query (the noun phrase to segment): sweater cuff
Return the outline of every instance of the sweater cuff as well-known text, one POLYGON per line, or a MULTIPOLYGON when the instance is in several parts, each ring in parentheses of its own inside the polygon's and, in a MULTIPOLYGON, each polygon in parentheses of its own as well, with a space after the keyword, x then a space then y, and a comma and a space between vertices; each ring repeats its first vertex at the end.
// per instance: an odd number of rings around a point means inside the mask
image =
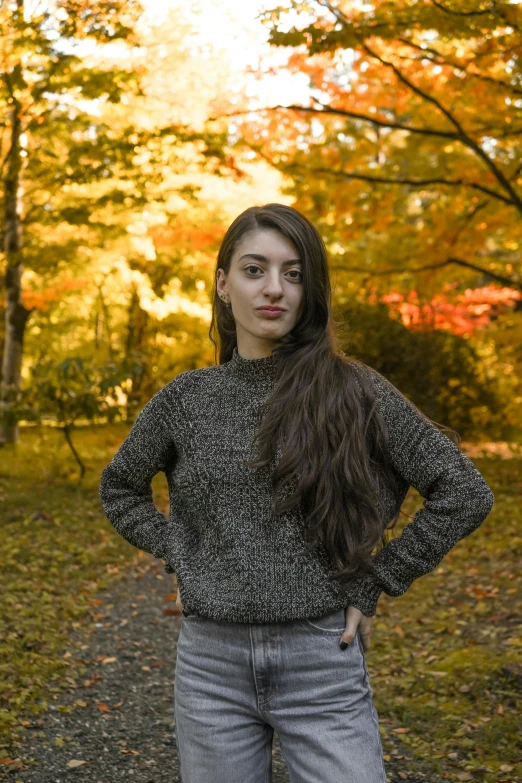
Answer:
POLYGON ((171 555, 172 549, 170 544, 170 540, 175 530, 175 525, 171 522, 165 526, 165 533, 161 541, 160 550, 156 553, 156 557, 160 558, 166 562, 166 567, 165 569, 167 573, 174 573, 174 569, 170 566, 169 559, 169 555, 171 555))
POLYGON ((375 615, 378 600, 383 590, 372 574, 367 573, 360 576, 348 589, 346 594, 347 602, 347 606, 353 606, 357 608, 366 616, 371 616, 375 615))

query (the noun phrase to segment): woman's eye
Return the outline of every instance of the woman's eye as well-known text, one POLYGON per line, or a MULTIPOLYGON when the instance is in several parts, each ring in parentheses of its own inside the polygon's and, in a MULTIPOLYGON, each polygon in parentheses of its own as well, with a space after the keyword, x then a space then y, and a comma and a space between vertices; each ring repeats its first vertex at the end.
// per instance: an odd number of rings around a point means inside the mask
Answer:
MULTIPOLYGON (((289 270, 289 275, 293 275, 291 279, 297 281, 302 280, 302 272, 296 269, 294 270, 289 270)), ((249 265, 243 269, 251 274, 250 270, 254 270, 254 272, 263 270, 255 265, 249 265)))

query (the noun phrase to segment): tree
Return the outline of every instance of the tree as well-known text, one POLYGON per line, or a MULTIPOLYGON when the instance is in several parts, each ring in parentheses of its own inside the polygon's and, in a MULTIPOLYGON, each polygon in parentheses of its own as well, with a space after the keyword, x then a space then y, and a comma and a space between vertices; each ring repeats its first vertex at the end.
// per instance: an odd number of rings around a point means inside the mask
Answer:
MULTIPOLYGON (((22 302, 22 272, 37 254, 31 241, 24 246, 22 229, 53 209, 53 199, 73 181, 86 183, 103 180, 112 167, 135 148, 129 131, 126 145, 116 144, 108 128, 97 122, 92 107, 93 102, 118 103, 124 93, 140 89, 138 72, 113 65, 96 67, 77 54, 82 45, 108 46, 117 43, 131 45, 135 42, 133 27, 142 8, 136 0, 112 0, 94 5, 86 0, 57 0, 39 13, 27 11, 22 0, 0 5, 0 37, 4 43, 0 64, 0 107, 4 115, 0 140, 0 194, 5 218, 3 234, 5 277, 5 331, 0 386, 0 443, 15 442, 18 436, 17 421, 8 411, 19 390, 25 328, 31 311, 22 302)), ((78 223, 78 213, 71 210, 62 216, 73 225, 78 223)))
POLYGON ((466 10, 452 3, 376 2, 372 8, 324 1, 290 4, 300 21, 288 30, 287 9, 272 9, 262 15, 269 28, 271 44, 289 49, 289 68, 310 78, 310 105, 276 106, 267 111, 272 131, 279 122, 279 132, 260 137, 259 126, 241 125, 247 141, 295 181, 291 190, 304 207, 316 210, 327 234, 343 248, 341 271, 366 276, 445 278, 449 267, 472 272, 464 279, 490 281, 522 291, 520 259, 522 200, 522 172, 520 138, 522 127, 522 70, 517 52, 522 42, 522 14, 518 7, 501 1, 486 5, 468 1, 466 10), (365 237, 364 261, 355 265, 346 258, 363 245, 353 241, 365 237), (393 263, 375 263, 377 252, 382 259, 385 243, 393 248, 393 263), (400 235, 402 252, 398 253, 396 240, 400 235))
MULTIPOLYGON (((273 49, 286 54, 285 74, 308 80, 308 94, 301 100, 277 101, 260 108, 228 106, 220 116, 234 116, 242 132, 236 146, 250 148, 289 179, 285 193, 294 197, 293 205, 312 218, 329 244, 337 296, 382 301, 414 295, 422 321, 415 328, 455 330, 456 318, 434 318, 442 300, 457 312, 467 300, 467 313, 456 328, 459 334, 466 319, 470 325, 463 337, 481 340, 480 330, 473 328, 480 307, 484 318, 482 338, 508 330, 498 374, 515 372, 522 380, 522 225, 520 219, 522 212, 522 68, 519 53, 522 43, 522 15, 520 6, 506 2, 483 3, 478 0, 416 2, 379 0, 371 5, 314 0, 262 11, 273 49), (490 306, 494 299, 503 301, 500 309, 490 306)), ((274 78, 280 70, 272 65, 274 78)))

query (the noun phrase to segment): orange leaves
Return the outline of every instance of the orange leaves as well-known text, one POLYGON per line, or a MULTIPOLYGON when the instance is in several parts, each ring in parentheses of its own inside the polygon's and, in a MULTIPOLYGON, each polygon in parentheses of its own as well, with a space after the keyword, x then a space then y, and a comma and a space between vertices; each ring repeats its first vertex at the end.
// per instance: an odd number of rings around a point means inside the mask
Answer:
POLYGON ((60 280, 54 285, 43 287, 39 290, 27 288, 22 291, 22 302, 25 308, 32 310, 47 311, 52 303, 62 300, 66 292, 83 289, 91 282, 84 278, 72 279, 71 277, 67 277, 60 280))
POLYGON ((222 233, 222 229, 218 226, 211 227, 211 226, 200 227, 183 224, 169 225, 149 226, 148 233, 153 240, 156 250, 180 248, 180 246, 189 247, 193 250, 204 250, 215 245, 222 233))
POLYGON ((485 597, 488 598, 496 598, 499 591, 498 587, 489 588, 485 588, 479 585, 473 584, 465 588, 466 593, 476 599, 479 600, 485 597))
POLYGON ((513 308, 518 300, 522 299, 522 293, 512 288, 489 285, 474 289, 468 289, 462 294, 450 299, 446 294, 439 294, 426 304, 419 304, 417 291, 412 290, 406 295, 397 292, 381 295, 380 300, 389 306, 390 311, 398 313, 404 325, 409 328, 420 330, 442 329, 450 331, 454 334, 469 334, 488 325, 491 318, 513 308))

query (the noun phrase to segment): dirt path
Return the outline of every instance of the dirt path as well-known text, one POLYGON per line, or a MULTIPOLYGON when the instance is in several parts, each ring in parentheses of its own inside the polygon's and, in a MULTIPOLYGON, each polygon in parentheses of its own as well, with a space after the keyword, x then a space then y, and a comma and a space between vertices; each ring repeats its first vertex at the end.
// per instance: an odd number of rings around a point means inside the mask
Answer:
MULTIPOLYGON (((11 768, 7 779, 13 783, 59 783, 76 780, 86 783, 118 783, 122 781, 141 783, 174 783, 179 780, 176 748, 173 702, 176 648, 181 616, 167 613, 175 608, 175 579, 164 572, 162 563, 154 559, 142 558, 108 594, 100 594, 94 620, 88 628, 70 634, 69 660, 81 659, 87 670, 78 676, 73 665, 66 680, 70 688, 53 701, 48 712, 27 727, 25 750, 21 755, 25 768, 11 768)), ((405 781, 440 783, 422 772, 407 773, 399 745, 396 756, 386 764, 389 783, 405 781)), ((275 734, 273 752, 273 783, 289 783, 286 767, 275 734)))

